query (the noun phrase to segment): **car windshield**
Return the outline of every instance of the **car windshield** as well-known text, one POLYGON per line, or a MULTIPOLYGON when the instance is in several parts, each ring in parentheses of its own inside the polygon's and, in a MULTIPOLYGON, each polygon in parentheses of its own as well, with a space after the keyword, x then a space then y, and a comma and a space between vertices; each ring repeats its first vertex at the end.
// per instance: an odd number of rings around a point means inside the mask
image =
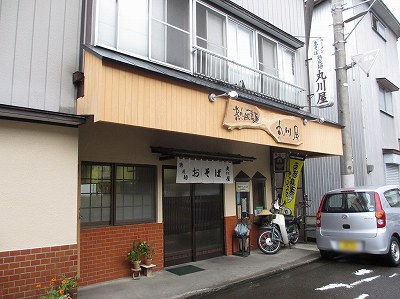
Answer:
POLYGON ((334 213, 344 213, 373 212, 375 211, 375 207, 374 192, 347 192, 345 193, 329 194, 326 198, 322 210, 323 212, 334 213))

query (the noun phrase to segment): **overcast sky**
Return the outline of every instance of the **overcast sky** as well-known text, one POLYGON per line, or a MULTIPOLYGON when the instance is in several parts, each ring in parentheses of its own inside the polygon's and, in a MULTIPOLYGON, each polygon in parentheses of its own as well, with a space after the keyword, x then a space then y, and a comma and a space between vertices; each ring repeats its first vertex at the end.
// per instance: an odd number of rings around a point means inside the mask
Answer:
MULTIPOLYGON (((400 23, 400 0, 384 0, 384 2, 389 9, 390 9, 393 14, 397 19, 400 23)), ((397 43, 398 53, 400 54, 400 39, 398 39, 397 43)), ((399 65, 400 63, 400 55, 399 56, 399 65)))
POLYGON ((400 22, 400 0, 385 0, 383 1, 386 5, 396 17, 400 22))

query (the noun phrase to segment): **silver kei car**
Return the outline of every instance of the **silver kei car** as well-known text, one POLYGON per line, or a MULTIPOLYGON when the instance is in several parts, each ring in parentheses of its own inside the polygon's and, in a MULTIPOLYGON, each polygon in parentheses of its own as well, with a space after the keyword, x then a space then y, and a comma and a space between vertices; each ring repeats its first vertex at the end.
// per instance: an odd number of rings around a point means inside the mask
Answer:
POLYGON ((340 189, 334 190, 329 192, 324 195, 319 208, 316 219, 316 234, 317 246, 323 259, 329 259, 333 257, 338 253, 363 253, 384 255, 389 265, 396 266, 400 264, 400 190, 399 186, 391 185, 386 186, 371 186, 340 189))

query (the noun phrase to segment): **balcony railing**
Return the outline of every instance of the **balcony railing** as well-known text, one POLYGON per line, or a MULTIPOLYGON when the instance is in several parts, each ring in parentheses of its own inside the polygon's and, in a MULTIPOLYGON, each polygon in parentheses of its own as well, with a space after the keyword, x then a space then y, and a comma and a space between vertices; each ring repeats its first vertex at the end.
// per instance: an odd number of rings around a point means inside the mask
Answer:
POLYGON ((305 90, 300 87, 282 80, 274 76, 250 67, 245 66, 219 55, 200 48, 194 47, 194 65, 193 70, 195 75, 211 80, 235 86, 245 91, 249 91, 263 97, 271 98, 282 103, 292 106, 299 107, 306 106, 306 97, 300 94, 305 90))

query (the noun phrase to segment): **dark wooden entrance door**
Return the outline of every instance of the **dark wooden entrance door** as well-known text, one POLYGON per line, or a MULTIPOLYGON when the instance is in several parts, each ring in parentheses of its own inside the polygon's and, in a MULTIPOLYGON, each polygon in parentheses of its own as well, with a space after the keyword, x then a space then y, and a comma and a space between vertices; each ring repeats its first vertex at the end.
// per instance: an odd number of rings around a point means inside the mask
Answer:
POLYGON ((169 266, 213 257, 223 255, 224 250, 223 229, 223 190, 221 184, 176 184, 176 169, 172 168, 163 168, 163 210, 165 253, 165 258, 164 262, 165 266, 169 266))

